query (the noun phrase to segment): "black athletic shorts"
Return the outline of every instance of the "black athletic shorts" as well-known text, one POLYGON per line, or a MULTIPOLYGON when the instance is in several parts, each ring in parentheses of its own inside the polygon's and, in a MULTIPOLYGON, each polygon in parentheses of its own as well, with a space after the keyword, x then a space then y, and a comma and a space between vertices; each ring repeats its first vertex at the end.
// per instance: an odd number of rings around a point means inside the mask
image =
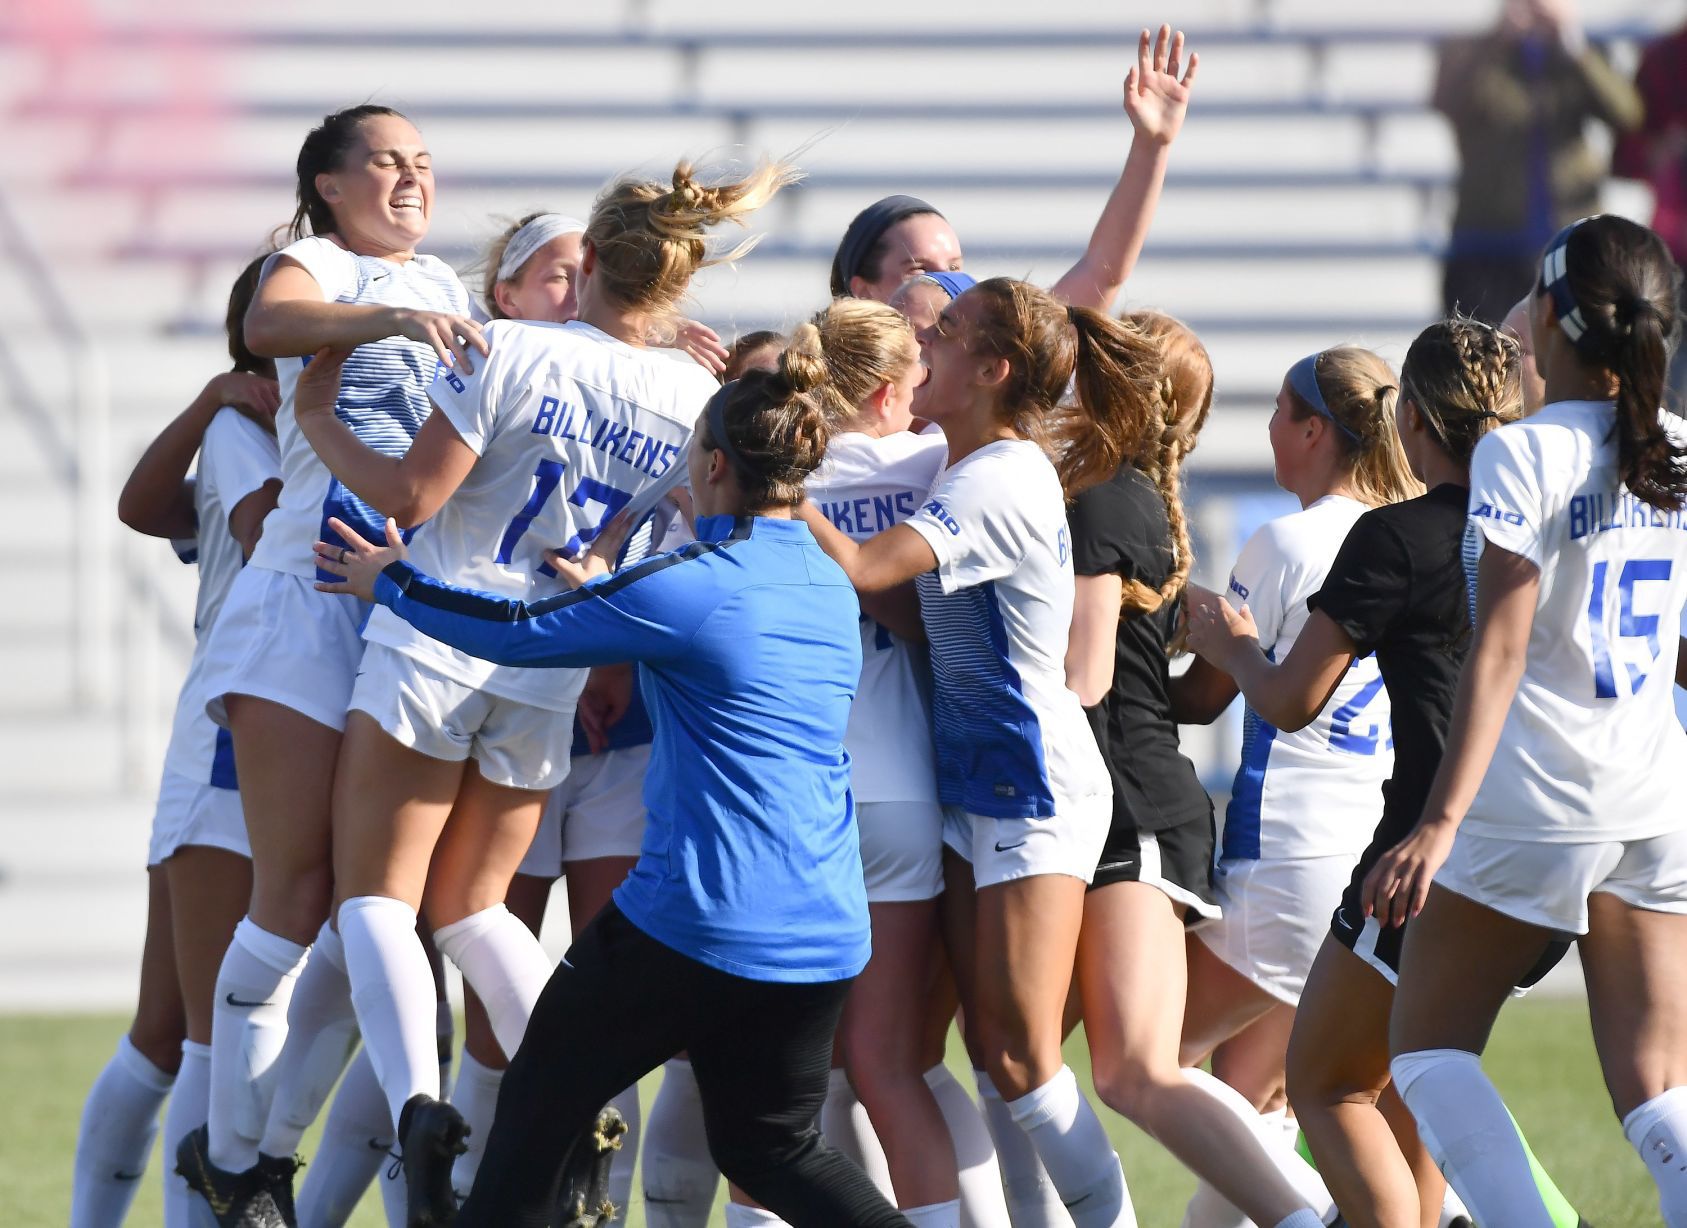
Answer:
POLYGON ((1220 915, 1213 879, 1216 832, 1210 804, 1206 816, 1159 831, 1145 831, 1115 816, 1090 886, 1090 890, 1122 882, 1142 882, 1157 887, 1176 903, 1186 905, 1185 925, 1195 925, 1220 915))
MULTIPOLYGON (((1397 926, 1383 926, 1374 917, 1366 918, 1362 905, 1362 889, 1365 878, 1385 854, 1407 836, 1415 824, 1415 817, 1406 824, 1386 813, 1373 840, 1365 850, 1331 919, 1331 935, 1381 974, 1392 985, 1397 984, 1404 939, 1408 923, 1397 926)), ((1563 959, 1572 941, 1566 938, 1552 941, 1539 961, 1519 983, 1518 989, 1527 989, 1536 984, 1563 959)))

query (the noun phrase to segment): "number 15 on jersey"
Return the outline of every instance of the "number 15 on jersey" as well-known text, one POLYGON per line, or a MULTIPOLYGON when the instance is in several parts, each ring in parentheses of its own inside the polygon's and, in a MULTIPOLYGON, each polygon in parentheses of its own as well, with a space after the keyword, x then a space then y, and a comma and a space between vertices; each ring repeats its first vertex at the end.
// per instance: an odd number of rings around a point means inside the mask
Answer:
POLYGON ((1617 673, 1613 658, 1622 661, 1630 695, 1639 691, 1660 654, 1659 615, 1640 612, 1636 605, 1646 606, 1645 591, 1636 587, 1650 583, 1669 581, 1673 572, 1671 559, 1632 559, 1622 563, 1620 570, 1613 576, 1614 562, 1600 561, 1593 565, 1587 612, 1589 640, 1593 661, 1596 699, 1618 698, 1617 673), (1644 665, 1637 665, 1632 658, 1644 656, 1644 665), (1616 635, 1610 634, 1614 614, 1616 635), (1643 650, 1636 641, 1645 641, 1643 650))

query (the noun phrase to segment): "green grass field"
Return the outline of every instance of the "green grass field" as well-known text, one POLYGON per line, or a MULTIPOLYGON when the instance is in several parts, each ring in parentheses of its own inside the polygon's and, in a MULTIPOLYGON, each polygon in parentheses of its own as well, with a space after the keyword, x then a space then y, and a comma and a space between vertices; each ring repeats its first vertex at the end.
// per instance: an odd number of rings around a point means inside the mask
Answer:
MULTIPOLYGON (((1513 1004, 1502 1018, 1489 1054, 1489 1067, 1543 1162, 1595 1228, 1648 1228, 1659 1224, 1654 1191, 1637 1156, 1623 1139, 1598 1077, 1584 1006, 1578 1001, 1535 999, 1513 1004)), ((67 1221, 71 1163, 82 1096, 111 1050, 124 1021, 115 1017, 13 1017, 0 1017, 0 1092, 12 1102, 11 1128, 0 1134, 0 1222, 10 1228, 56 1228, 67 1221)), ((1178 1225, 1193 1180, 1151 1141, 1116 1116, 1101 1109, 1121 1153, 1141 1223, 1147 1228, 1178 1225)), ((163 1161, 158 1153, 128 1223, 136 1228, 154 1228, 162 1222, 156 1174, 163 1161)), ((350 1222, 358 1228, 378 1228, 383 1223, 377 1198, 370 1196, 350 1222)), ((1089 1063, 1079 1035, 1069 1047, 1069 1060, 1087 1085, 1089 1063)), ((628 1223, 642 1226, 643 1214, 635 1196, 628 1223)), ((659 1082, 655 1076, 642 1088, 647 1108, 659 1082)))

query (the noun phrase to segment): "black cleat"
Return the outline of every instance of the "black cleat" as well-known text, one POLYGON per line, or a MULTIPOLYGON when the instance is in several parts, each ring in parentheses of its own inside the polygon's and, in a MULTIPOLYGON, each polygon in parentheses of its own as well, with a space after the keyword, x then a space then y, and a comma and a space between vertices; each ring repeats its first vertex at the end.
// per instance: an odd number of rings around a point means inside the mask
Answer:
POLYGON ((295 1208, 293 1184, 296 1173, 305 1166, 300 1156, 270 1156, 260 1153, 257 1169, 268 1185, 274 1202, 286 1228, 298 1228, 297 1212, 295 1208))
POLYGON ((607 1228, 615 1218, 618 1210, 608 1199, 608 1184, 611 1165, 627 1131, 627 1123, 616 1109, 606 1106, 599 1114, 592 1128, 579 1139, 564 1164, 558 1203, 553 1218, 554 1228, 607 1228))
POLYGON ((208 1127, 202 1126, 183 1137, 177 1147, 176 1170, 191 1190, 200 1195, 209 1206, 218 1228, 294 1228, 293 1221, 284 1218, 273 1194, 270 1178, 264 1172, 262 1163, 242 1172, 229 1172, 216 1167, 209 1158, 208 1127))
POLYGON ((456 1107, 421 1093, 406 1102, 398 1124, 402 1166, 406 1182, 407 1209, 406 1228, 448 1228, 456 1219, 457 1202, 451 1181, 454 1159, 466 1151, 465 1139, 471 1131, 456 1107))

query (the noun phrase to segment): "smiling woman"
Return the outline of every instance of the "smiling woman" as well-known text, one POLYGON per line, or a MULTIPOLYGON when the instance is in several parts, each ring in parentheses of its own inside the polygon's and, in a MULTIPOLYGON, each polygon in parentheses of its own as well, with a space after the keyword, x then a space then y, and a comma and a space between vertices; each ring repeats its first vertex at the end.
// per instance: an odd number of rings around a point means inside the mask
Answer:
POLYGON ((414 124, 390 108, 362 105, 329 116, 306 136, 297 159, 297 204, 290 246, 267 257, 243 331, 252 352, 275 358, 283 401, 276 420, 285 489, 207 640, 205 690, 211 715, 231 730, 255 865, 251 905, 224 958, 215 989, 209 1127, 172 1142, 197 1188, 236 1216, 291 1202, 292 1162, 259 1163, 259 1155, 290 1156, 315 1107, 280 1103, 270 1130, 270 1100, 277 1085, 307 1091, 317 1080, 285 1075, 277 1061, 288 1031, 289 1002, 313 940, 319 973, 340 964, 339 939, 329 927, 329 794, 368 608, 353 599, 314 592, 311 547, 331 515, 354 525, 381 525, 384 513, 352 495, 327 471, 298 427, 294 395, 309 354, 328 344, 351 350, 335 412, 357 437, 387 455, 403 454, 431 409, 426 388, 440 361, 469 371, 469 350, 486 349, 461 282, 446 264, 414 250, 427 233, 433 202, 431 159, 414 124))

